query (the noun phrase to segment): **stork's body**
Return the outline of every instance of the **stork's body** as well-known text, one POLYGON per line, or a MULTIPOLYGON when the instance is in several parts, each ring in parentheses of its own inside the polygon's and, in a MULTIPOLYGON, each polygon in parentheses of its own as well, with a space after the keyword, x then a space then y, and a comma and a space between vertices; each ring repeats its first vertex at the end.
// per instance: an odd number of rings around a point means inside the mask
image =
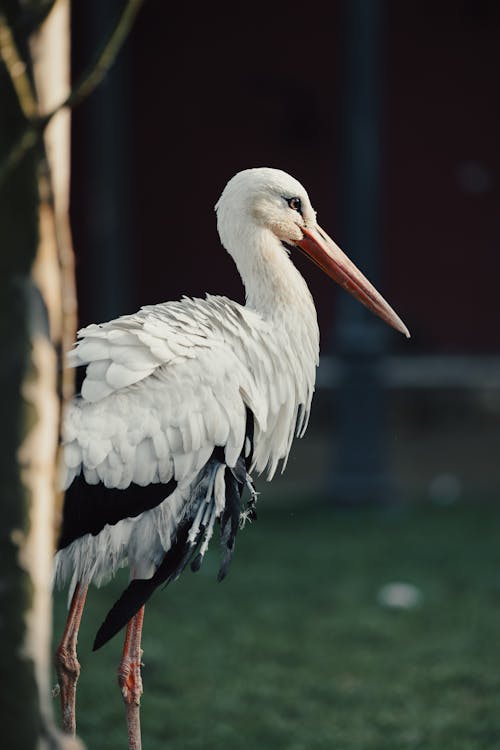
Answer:
MULTIPOLYGON (((189 561, 198 570, 216 525, 220 526, 223 551, 219 578, 226 574, 240 520, 246 517, 240 500, 247 486, 251 513, 255 499, 251 474, 273 476, 280 462, 285 465, 294 435, 302 435, 307 424, 319 354, 319 334, 313 301, 305 282, 289 259, 289 247, 296 244, 359 299, 395 327, 407 333, 400 319, 318 226, 306 192, 298 182, 279 170, 257 169, 239 173, 228 184, 218 204, 218 228, 223 244, 234 259, 246 288, 246 307, 222 297, 189 299, 143 308, 139 313, 81 331, 71 363, 88 367, 81 394, 68 408, 64 437, 64 484, 67 494, 56 572, 59 582, 72 581, 77 620, 82 611, 77 607, 90 581, 100 584, 126 563, 130 567, 132 582, 109 614, 95 639, 98 648, 128 622, 127 642, 138 656, 144 603, 158 585, 177 577, 189 561), (108 489, 94 503, 93 496, 98 483, 108 489)), ((121 672, 131 658, 126 646, 121 672)), ((138 740, 132 737, 129 747, 139 747, 138 740)))

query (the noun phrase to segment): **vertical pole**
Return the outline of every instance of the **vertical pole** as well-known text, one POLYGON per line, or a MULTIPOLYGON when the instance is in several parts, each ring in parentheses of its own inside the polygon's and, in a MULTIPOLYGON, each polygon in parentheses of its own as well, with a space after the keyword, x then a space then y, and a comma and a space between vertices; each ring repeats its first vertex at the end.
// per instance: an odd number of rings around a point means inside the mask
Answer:
MULTIPOLYGON (((342 178, 340 193, 343 204, 343 243, 348 253, 360 268, 375 284, 378 280, 380 245, 379 200, 380 188, 380 147, 379 143, 382 75, 381 51, 382 45, 383 5, 379 0, 342 0, 343 58, 341 62, 343 98, 343 126, 341 130, 342 178)), ((332 491, 334 500, 341 504, 357 504, 382 501, 387 495, 387 479, 385 473, 385 415, 384 394, 379 380, 378 365, 385 346, 385 333, 382 323, 351 297, 341 293, 337 296, 335 343, 342 365, 342 378, 337 394, 335 410, 335 427, 339 440, 338 463, 334 473, 332 491)))
MULTIPOLYGON (((131 190, 130 186, 131 172, 129 64, 127 44, 101 84, 75 114, 75 119, 79 118, 81 137, 76 147, 86 156, 80 163, 79 175, 82 181, 78 191, 80 205, 75 206, 80 244, 77 248, 77 254, 82 256, 90 292, 89 298, 82 301, 89 320, 80 323, 105 321, 132 310, 132 231, 131 190)), ((115 24, 123 5, 122 1, 87 0, 79 10, 75 8, 74 28, 78 36, 76 45, 87 66, 91 61, 93 52, 99 49, 115 24)))

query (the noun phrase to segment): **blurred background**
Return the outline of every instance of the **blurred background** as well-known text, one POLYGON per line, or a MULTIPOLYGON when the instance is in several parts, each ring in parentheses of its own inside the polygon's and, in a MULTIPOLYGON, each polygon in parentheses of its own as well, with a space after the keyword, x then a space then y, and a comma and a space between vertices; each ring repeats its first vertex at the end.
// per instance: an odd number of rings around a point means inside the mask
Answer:
MULTIPOLYGON (((269 485, 260 480, 260 522, 240 536, 240 559, 224 587, 188 575, 149 607, 165 617, 146 631, 146 689, 159 671, 156 697, 145 695, 145 747, 190 747, 377 748, 494 748, 500 741, 497 633, 500 622, 500 555, 498 551, 500 464, 500 359, 497 312, 500 265, 500 5, 492 0, 424 1, 333 0, 328 3, 188 4, 148 0, 113 70, 98 91, 73 114, 72 214, 81 326, 185 294, 221 293, 243 302, 243 291, 235 268, 219 244, 213 208, 227 180, 240 169, 267 165, 287 170, 306 186, 321 224, 366 273, 409 326, 409 342, 371 317, 302 257, 294 257, 316 300, 322 339, 322 358, 307 438, 295 444, 286 474, 269 485), (392 600, 384 586, 396 582, 406 584, 392 600), (192 652, 200 632, 214 641, 192 652), (165 637, 175 652, 164 659, 165 637)), ((76 79, 113 24, 121 2, 73 3, 73 72, 76 79)), ((108 603, 109 589, 95 595, 108 603)))
MULTIPOLYGON (((230 3, 198 7, 148 0, 121 56, 102 87, 73 116, 72 216, 76 251, 81 326, 168 299, 219 292, 243 302, 243 290, 235 269, 218 242, 213 208, 227 180, 240 169, 268 164, 288 171, 307 187, 321 223, 379 287, 410 328, 413 337, 408 342, 373 319, 302 257, 293 257, 308 282, 317 305, 322 341, 319 388, 307 441, 294 447, 290 469, 278 489, 297 494, 310 487, 354 501, 396 493, 397 498, 476 499, 497 494, 500 463, 495 459, 500 411, 497 287, 500 270, 500 101, 497 78, 500 67, 500 8, 496 2, 332 2, 328 4, 238 7, 230 3)), ((87 64, 120 10, 121 2, 73 4, 73 66, 75 78, 87 64)))

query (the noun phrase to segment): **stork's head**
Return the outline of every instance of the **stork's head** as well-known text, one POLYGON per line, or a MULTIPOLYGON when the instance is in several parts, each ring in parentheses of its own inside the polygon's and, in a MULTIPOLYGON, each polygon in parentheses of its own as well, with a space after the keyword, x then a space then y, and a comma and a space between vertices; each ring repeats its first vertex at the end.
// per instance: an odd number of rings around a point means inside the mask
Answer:
POLYGON ((227 184, 216 206, 219 233, 223 245, 233 256, 240 268, 244 259, 238 257, 239 250, 246 252, 254 236, 263 232, 273 236, 288 250, 292 247, 298 247, 325 272, 369 309, 397 330, 409 337, 408 329, 390 306, 346 255, 316 222, 316 215, 305 189, 297 180, 281 170, 263 167, 245 170, 235 175, 227 184))

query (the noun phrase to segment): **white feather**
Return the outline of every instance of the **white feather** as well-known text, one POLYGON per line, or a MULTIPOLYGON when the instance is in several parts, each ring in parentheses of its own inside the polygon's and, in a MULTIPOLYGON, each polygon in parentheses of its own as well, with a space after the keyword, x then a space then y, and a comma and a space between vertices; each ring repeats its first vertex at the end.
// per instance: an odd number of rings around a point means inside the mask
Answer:
POLYGON ((182 300, 142 308, 138 313, 79 330, 77 343, 67 359, 71 366, 88 366, 80 395, 67 410, 64 422, 64 460, 67 468, 60 482, 66 487, 82 470, 86 482, 124 489, 132 482, 140 485, 177 479, 177 489, 157 507, 134 518, 123 520, 94 536, 88 534, 57 553, 57 577, 60 582, 70 579, 102 582, 128 561, 134 575, 151 575, 169 547, 177 526, 191 501, 191 493, 209 470, 206 506, 202 503, 198 528, 203 518, 205 531, 201 549, 203 554, 213 531, 215 516, 220 517, 225 505, 224 465, 207 464, 216 446, 224 447, 226 464, 234 466, 243 449, 247 455, 250 447, 245 436, 247 408, 254 416, 253 470, 273 476, 280 462, 285 465, 294 434, 302 434, 307 423, 314 386, 319 338, 314 306, 305 282, 292 264, 271 226, 279 210, 291 220, 283 195, 298 194, 311 222, 315 217, 304 189, 292 178, 274 169, 244 173, 230 182, 217 206, 219 231, 223 243, 233 257, 246 287, 247 303, 245 307, 220 296, 182 300), (211 498, 216 510, 205 516, 211 498))

